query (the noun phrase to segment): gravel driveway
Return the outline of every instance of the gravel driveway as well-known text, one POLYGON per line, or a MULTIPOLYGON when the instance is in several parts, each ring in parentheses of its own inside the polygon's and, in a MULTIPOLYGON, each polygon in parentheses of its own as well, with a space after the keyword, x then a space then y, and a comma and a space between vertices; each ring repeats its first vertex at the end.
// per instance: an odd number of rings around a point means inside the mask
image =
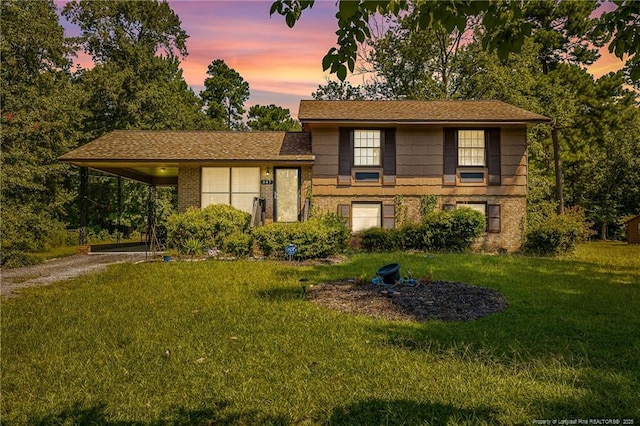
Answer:
POLYGON ((1 297, 17 297, 21 288, 41 286, 83 275, 95 273, 103 270, 110 264, 145 260, 145 253, 100 253, 102 254, 77 255, 51 260, 41 264, 26 267, 1 270, 1 297))

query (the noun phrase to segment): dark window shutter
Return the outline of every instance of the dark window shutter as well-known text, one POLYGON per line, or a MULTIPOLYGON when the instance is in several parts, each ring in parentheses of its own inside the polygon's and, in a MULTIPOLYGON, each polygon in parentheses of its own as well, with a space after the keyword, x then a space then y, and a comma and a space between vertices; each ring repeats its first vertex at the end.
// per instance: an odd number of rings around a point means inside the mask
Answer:
POLYGON ((383 174, 389 176, 396 175, 396 150, 395 129, 385 129, 383 139, 383 174))
POLYGON ((494 204, 487 204, 487 232, 493 233, 497 233, 501 232, 501 206, 494 204))
POLYGON ((340 204, 337 206, 338 210, 338 216, 344 219, 349 230, 350 228, 351 230, 351 205, 349 204, 340 204))
POLYGON ((386 206, 386 204, 382 206, 382 227, 391 229, 395 227, 395 205, 390 204, 386 206))
POLYGON ((349 128, 339 128, 339 175, 344 176, 350 175, 352 166, 353 144, 353 129, 349 128))
POLYGON ((444 128, 444 180, 445 184, 455 184, 455 179, 457 163, 457 152, 456 135, 457 131, 454 129, 448 129, 444 128))
POLYGON ((492 128, 485 130, 487 150, 487 159, 489 179, 488 180, 489 185, 501 185, 501 161, 500 138, 500 128, 492 128))

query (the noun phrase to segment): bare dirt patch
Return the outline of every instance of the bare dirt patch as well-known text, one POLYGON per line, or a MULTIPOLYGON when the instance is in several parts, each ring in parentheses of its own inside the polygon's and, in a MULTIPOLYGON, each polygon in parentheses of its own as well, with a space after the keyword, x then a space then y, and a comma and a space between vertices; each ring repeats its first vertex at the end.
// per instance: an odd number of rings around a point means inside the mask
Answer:
POLYGON ((476 320, 496 312, 502 311, 508 307, 507 299, 497 290, 455 282, 419 280, 415 286, 396 286, 392 295, 388 295, 382 286, 351 279, 329 282, 312 286, 307 293, 307 299, 322 306, 345 313, 363 315, 392 320, 411 320, 420 322, 429 320, 460 321, 476 320))

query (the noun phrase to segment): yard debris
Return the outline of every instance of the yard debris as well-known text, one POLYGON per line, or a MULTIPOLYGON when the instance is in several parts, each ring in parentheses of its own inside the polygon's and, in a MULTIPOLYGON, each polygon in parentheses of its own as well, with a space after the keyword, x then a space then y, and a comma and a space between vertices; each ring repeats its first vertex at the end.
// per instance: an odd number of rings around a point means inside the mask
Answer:
POLYGON ((196 365, 197 364, 200 364, 204 362, 206 359, 206 357, 202 357, 195 360, 196 365))

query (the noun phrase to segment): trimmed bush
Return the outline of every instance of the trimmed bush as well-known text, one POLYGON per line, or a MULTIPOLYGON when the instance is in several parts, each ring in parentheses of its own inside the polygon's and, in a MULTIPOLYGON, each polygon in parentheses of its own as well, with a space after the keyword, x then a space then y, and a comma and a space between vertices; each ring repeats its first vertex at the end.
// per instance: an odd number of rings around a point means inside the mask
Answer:
POLYGON ((398 249, 401 244, 399 238, 399 232, 394 229, 385 229, 378 227, 370 228, 361 232, 360 235, 361 246, 363 250, 371 252, 377 252, 392 251, 398 249))
POLYGON ((446 251, 463 251, 468 249, 471 245, 485 231, 485 218, 481 213, 469 208, 461 208, 455 210, 437 211, 427 214, 422 224, 406 224, 397 230, 393 229, 372 228, 364 231, 360 234, 363 250, 370 251, 415 250, 446 251))
POLYGON ((425 232, 423 224, 410 223, 402 226, 398 231, 398 236, 399 248, 403 250, 425 250, 426 248, 423 237, 425 232))
POLYGON ((335 215, 314 216, 306 222, 282 223, 273 223, 255 229, 253 235, 258 247, 265 256, 275 258, 286 258, 285 248, 289 244, 295 244, 297 251, 295 257, 303 259, 324 257, 344 251, 350 232, 343 221, 335 215))
POLYGON ((253 239, 250 234, 244 233, 236 233, 229 235, 224 238, 222 246, 225 253, 236 257, 247 257, 252 254, 253 239))
POLYGON ((423 224, 423 242, 424 246, 427 250, 442 251, 461 251, 466 250, 470 247, 474 240, 481 236, 485 229, 485 219, 482 213, 469 208, 458 208, 460 209, 433 212, 425 216, 423 224))
POLYGON ((186 212, 172 215, 167 219, 167 246, 183 252, 186 241, 192 238, 201 241, 204 248, 222 247, 224 238, 234 233, 243 233, 249 229, 251 215, 227 205, 215 204, 202 209, 191 207, 186 212))
POLYGON ((584 223, 575 215, 553 215, 545 221, 527 231, 523 247, 523 251, 530 254, 546 256, 554 256, 570 252, 574 250, 578 242, 581 241, 584 234, 584 223))

